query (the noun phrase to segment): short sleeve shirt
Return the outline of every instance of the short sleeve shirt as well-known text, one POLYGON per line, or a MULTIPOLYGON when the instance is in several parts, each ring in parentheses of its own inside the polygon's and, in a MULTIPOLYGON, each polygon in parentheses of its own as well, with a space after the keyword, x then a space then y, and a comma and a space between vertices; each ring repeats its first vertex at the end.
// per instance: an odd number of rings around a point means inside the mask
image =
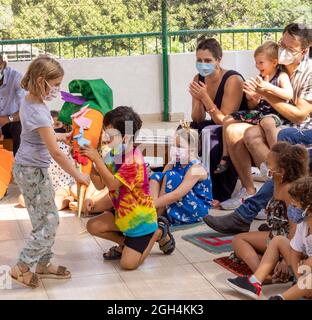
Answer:
POLYGON ((20 165, 36 167, 49 168, 51 156, 45 144, 42 140, 38 132, 38 128, 48 128, 53 127, 53 121, 48 108, 44 103, 39 104, 31 103, 24 98, 20 110, 20 116, 22 127, 21 139, 21 143, 18 151, 16 155, 15 162, 20 165))
MULTIPOLYGON (((307 54, 298 67, 291 76, 290 79, 293 89, 293 98, 289 103, 295 106, 298 99, 303 99, 312 102, 312 59, 309 58, 307 54)), ((286 126, 295 127, 299 129, 312 129, 312 118, 310 113, 310 117, 308 117, 300 124, 290 124, 286 126)), ((285 71, 285 67, 281 69, 285 71)))
POLYGON ((122 163, 116 164, 111 153, 104 160, 106 165, 113 174, 122 184, 118 190, 110 191, 110 195, 115 209, 115 222, 117 226, 126 236, 133 237, 137 237, 146 235, 154 232, 158 229, 157 218, 157 212, 152 198, 149 191, 149 183, 147 171, 141 151, 137 147, 131 151, 123 155, 122 163))
POLYGON ((293 238, 290 243, 291 246, 295 251, 300 252, 310 257, 312 257, 312 234, 309 234, 308 229, 309 231, 309 227, 308 225, 304 220, 303 222, 297 225, 295 236, 293 238))

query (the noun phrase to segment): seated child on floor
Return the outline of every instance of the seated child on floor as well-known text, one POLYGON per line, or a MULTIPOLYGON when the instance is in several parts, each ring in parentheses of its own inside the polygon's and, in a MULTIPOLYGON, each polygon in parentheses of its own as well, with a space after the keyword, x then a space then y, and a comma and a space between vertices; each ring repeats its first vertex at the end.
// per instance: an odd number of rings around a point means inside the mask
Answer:
POLYGON ((198 136, 196 131, 190 128, 188 124, 184 122, 181 129, 177 131, 175 139, 175 146, 171 147, 171 162, 167 164, 163 172, 159 173, 154 173, 150 178, 150 183, 151 193, 154 199, 158 215, 166 215, 171 224, 188 224, 202 221, 212 206, 212 186, 208 171, 201 163, 197 157, 198 136))
MULTIPOLYGON (((287 214, 287 208, 291 200, 288 191, 294 182, 300 178, 307 176, 309 171, 309 155, 307 150, 301 145, 291 145, 286 142, 280 142, 274 145, 267 158, 267 166, 269 169, 268 176, 273 179, 274 187, 273 197, 269 202, 266 209, 268 226, 269 231, 257 231, 242 233, 235 236, 233 240, 233 247, 235 255, 249 266, 252 272, 255 272, 260 265, 261 257, 265 252, 270 242, 277 236, 282 236, 289 239, 293 237, 295 230, 295 224, 289 221, 287 214)), ((276 274, 270 275, 266 281, 271 282, 283 280, 288 281, 289 277, 282 280, 278 275, 277 269, 281 269, 286 265, 283 259, 276 268, 276 274)))
POLYGON ((253 275, 249 277, 239 277, 227 280, 228 285, 239 292, 249 297, 256 299, 261 295, 262 289, 262 284, 266 278, 273 270, 281 257, 286 261, 287 265, 291 267, 296 279, 296 283, 282 294, 276 296, 270 297, 270 300, 296 300, 307 296, 312 297, 312 177, 306 177, 298 180, 294 183, 289 190, 289 194, 291 198, 291 203, 288 207, 288 215, 290 220, 297 224, 295 236, 290 241, 287 237, 279 236, 275 237, 270 243, 263 257, 259 266, 253 275))
MULTIPOLYGON (((244 90, 248 101, 249 111, 238 111, 224 118, 223 123, 223 155, 221 160, 215 171, 216 174, 226 171, 229 165, 229 156, 225 138, 225 133, 227 126, 234 123, 243 122, 249 123, 253 125, 259 125, 263 131, 267 142, 270 149, 277 141, 278 127, 288 122, 282 115, 281 115, 267 102, 260 97, 262 96, 253 90, 252 81, 245 81, 244 90)), ((262 89, 270 93, 275 96, 287 101, 293 98, 293 90, 288 76, 285 72, 281 71, 278 65, 278 45, 272 41, 267 41, 255 50, 254 56, 256 63, 256 67, 260 72, 255 81, 259 83, 262 89)))
POLYGON ((175 241, 169 230, 169 222, 160 218, 157 224, 157 213, 149 189, 147 170, 143 156, 139 149, 133 146, 133 136, 141 128, 142 122, 138 114, 128 107, 118 107, 105 115, 104 126, 107 145, 112 150, 101 155, 94 149, 87 147, 81 148, 81 154, 88 157, 94 164, 91 179, 98 189, 102 189, 106 186, 109 190, 107 211, 97 217, 90 219, 87 224, 87 229, 90 234, 118 243, 102 256, 107 260, 121 259, 120 264, 123 269, 135 269, 142 264, 150 252, 155 242, 159 242, 160 249, 166 254, 171 254, 175 248, 175 241), (134 132, 126 132, 126 125, 130 122, 134 132))

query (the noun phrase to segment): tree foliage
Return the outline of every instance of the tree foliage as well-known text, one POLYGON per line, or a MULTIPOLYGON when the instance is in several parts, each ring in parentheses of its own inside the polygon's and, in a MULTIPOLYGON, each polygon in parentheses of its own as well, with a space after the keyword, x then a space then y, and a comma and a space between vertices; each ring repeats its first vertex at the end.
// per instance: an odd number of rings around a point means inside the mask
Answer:
MULTIPOLYGON (((161 0, 0 0, 0 39, 54 38, 68 36, 122 34, 161 31, 161 0)), ((290 22, 296 21, 312 23, 312 11, 311 0, 208 0, 168 0, 168 23, 170 31, 201 29, 208 29, 282 27, 290 22)), ((129 40, 121 40, 116 44, 105 42, 92 42, 86 50, 86 44, 62 44, 62 56, 88 56, 90 49, 93 56, 115 54, 117 49, 122 54, 127 54, 129 47, 129 40)), ((180 38, 170 40, 172 52, 180 52, 182 43, 180 38)), ((141 39, 131 41, 130 49, 134 52, 138 52, 142 46, 141 39)), ((146 48, 153 47, 151 53, 158 52, 155 48, 155 39, 147 39, 145 44, 146 48)), ((228 40, 224 34, 223 46, 230 49, 232 45, 231 34, 228 40)), ((58 44, 49 44, 48 51, 57 54, 58 50, 58 44)), ((187 39, 192 46, 195 42, 195 38, 187 39)), ((235 42, 243 44, 243 35, 235 42)), ((43 45, 35 45, 42 50, 47 50, 43 45)), ((250 40, 257 46, 258 40, 254 38, 250 40)))
MULTIPOLYGON (((134 33, 142 32, 157 31, 161 30, 160 19, 161 0, 21 0, 0 0, 0 20, 2 24, 0 28, 1 38, 30 38, 101 34, 134 33), (7 19, 10 9, 13 14, 13 19, 3 24, 3 19, 7 19)), ((270 27, 280 27, 291 21, 311 19, 311 0, 215 0, 211 1, 185 0, 168 0, 169 12, 169 26, 170 30, 209 28, 270 27)))

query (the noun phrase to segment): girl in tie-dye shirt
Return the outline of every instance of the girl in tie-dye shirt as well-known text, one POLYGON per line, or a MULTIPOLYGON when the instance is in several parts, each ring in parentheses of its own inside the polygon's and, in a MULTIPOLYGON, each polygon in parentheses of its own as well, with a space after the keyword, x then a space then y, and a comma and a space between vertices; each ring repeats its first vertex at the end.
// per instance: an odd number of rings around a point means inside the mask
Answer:
POLYGON ((173 252, 175 248, 175 241, 169 230, 169 223, 164 218, 158 221, 153 199, 150 194, 147 171, 141 151, 133 146, 131 141, 134 133, 141 128, 142 122, 139 116, 130 107, 118 107, 105 115, 104 123, 107 146, 112 149, 101 157, 96 150, 86 146, 81 153, 91 159, 95 165, 91 178, 96 188, 101 189, 105 186, 110 190, 107 201, 108 207, 114 209, 105 212, 101 215, 90 220, 87 225, 87 229, 91 234, 118 243, 103 255, 105 260, 121 259, 121 266, 126 269, 136 269, 149 254, 155 242, 159 242, 160 248, 166 255, 173 252), (128 123, 134 130, 130 133, 125 131, 128 123))

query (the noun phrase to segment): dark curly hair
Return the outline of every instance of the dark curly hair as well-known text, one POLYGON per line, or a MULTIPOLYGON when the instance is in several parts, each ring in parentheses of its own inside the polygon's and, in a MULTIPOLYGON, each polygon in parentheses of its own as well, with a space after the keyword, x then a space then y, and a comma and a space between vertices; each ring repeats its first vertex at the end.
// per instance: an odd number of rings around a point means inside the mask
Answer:
POLYGON ((104 126, 112 125, 113 128, 119 130, 123 138, 126 134, 136 135, 137 131, 141 129, 142 125, 142 121, 140 117, 131 107, 123 106, 119 106, 105 114, 104 121, 104 126), (131 122, 132 124, 133 132, 126 132, 126 122, 131 122))
POLYGON ((292 145, 287 142, 279 142, 273 146, 271 151, 273 152, 277 162, 278 167, 285 170, 285 172, 283 176, 282 183, 290 183, 295 181, 298 179, 308 175, 309 169, 309 154, 307 150, 303 146, 299 145, 292 145))
POLYGON ((290 188, 289 191, 290 196, 295 200, 299 202, 300 202, 302 208, 306 208, 309 206, 311 206, 309 211, 311 212, 312 210, 312 177, 304 177, 294 182, 290 188))

